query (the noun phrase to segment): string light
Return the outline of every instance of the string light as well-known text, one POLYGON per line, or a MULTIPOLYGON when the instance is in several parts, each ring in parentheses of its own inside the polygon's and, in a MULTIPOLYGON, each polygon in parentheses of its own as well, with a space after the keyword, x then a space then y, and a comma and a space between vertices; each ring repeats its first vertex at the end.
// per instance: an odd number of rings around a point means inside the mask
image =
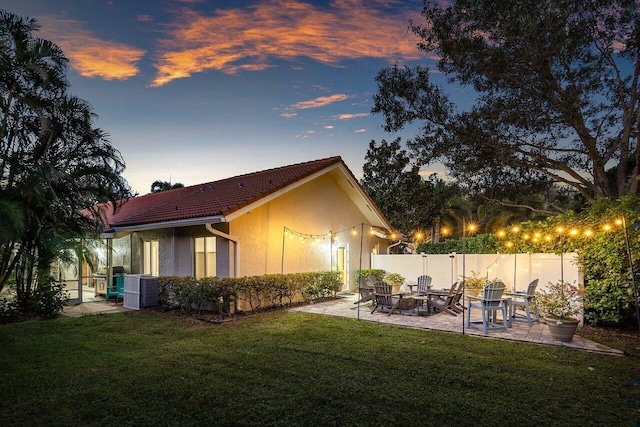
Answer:
MULTIPOLYGON (((583 239, 592 238, 596 234, 592 228, 579 229, 580 227, 559 225, 554 228, 554 233, 542 233, 538 231, 533 231, 519 235, 522 241, 538 244, 542 243, 551 244, 555 238, 567 238, 576 239, 585 238, 583 239)), ((501 239, 507 238, 509 231, 512 235, 511 238, 517 240, 517 236, 523 229, 518 226, 513 226, 508 231, 500 230, 496 231, 496 236, 501 239)), ((605 223, 597 228, 604 232, 609 232, 613 230, 611 223, 605 223)), ((506 241, 504 244, 505 247, 510 249, 517 245, 512 241, 506 241)), ((616 225, 623 225, 622 219, 616 219, 612 222, 616 225)))
MULTIPOLYGON (((338 239, 339 234, 348 232, 352 236, 354 237, 358 235, 358 227, 362 227, 365 225, 369 226, 369 232, 372 236, 376 235, 376 228, 368 224, 360 224, 359 225, 347 228, 337 231, 332 231, 322 234, 314 234, 299 232, 284 226, 284 235, 289 237, 289 239, 293 239, 295 235, 302 242, 310 240, 314 243, 318 243, 322 240, 323 242, 327 237, 334 244, 338 239)), ((389 236, 390 239, 396 239, 397 235, 394 233, 389 236)), ((384 234, 378 234, 381 238, 384 234)))

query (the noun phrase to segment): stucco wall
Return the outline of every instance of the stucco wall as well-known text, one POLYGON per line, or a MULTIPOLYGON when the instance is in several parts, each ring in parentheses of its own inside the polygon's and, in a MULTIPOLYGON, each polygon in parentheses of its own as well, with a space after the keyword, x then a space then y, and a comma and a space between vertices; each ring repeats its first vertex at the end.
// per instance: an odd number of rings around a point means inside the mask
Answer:
POLYGON ((283 272, 289 273, 336 269, 337 247, 342 246, 348 249, 348 283, 346 288, 354 288, 353 279, 353 272, 361 267, 369 269, 372 246, 376 244, 386 247, 386 241, 371 235, 369 225, 360 225, 367 221, 345 192, 340 188, 332 176, 327 174, 286 193, 271 201, 230 222, 229 232, 239 242, 239 276, 248 276, 283 272), (334 246, 331 245, 330 232, 335 233, 334 246), (297 233, 284 234, 285 227, 297 233), (318 240, 311 238, 312 235, 318 236, 318 240))

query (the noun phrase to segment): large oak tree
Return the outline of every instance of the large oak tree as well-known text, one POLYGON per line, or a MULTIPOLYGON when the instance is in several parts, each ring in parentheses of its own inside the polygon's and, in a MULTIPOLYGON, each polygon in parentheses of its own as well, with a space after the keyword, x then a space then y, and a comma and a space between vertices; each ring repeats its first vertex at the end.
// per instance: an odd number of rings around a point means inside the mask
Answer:
MULTIPOLYGON (((424 66, 409 68, 396 65, 381 70, 376 79, 379 86, 372 112, 384 114, 386 131, 395 132, 414 122, 420 122, 421 131, 408 143, 421 164, 442 161, 455 177, 478 189, 508 187, 533 190, 532 194, 553 184, 573 189, 587 200, 639 192, 640 154, 638 147, 640 119, 640 10, 635 0, 534 0, 504 1, 460 0, 443 7, 441 2, 425 1, 422 22, 412 22, 411 29, 422 38, 418 48, 437 61, 437 69, 454 85, 471 88, 475 95, 468 105, 456 105, 443 87, 432 82, 430 70, 424 66)), ((552 211, 547 200, 537 200, 542 208, 552 211)))

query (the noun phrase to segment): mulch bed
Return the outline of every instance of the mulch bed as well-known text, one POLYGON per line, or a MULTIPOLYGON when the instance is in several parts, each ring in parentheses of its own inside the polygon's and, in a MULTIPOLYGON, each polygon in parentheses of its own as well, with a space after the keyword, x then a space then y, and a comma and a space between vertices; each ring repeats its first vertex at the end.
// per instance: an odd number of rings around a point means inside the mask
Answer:
POLYGON ((630 356, 640 357, 640 331, 637 324, 625 326, 596 326, 586 325, 578 329, 576 333, 585 338, 598 342, 611 345, 618 343, 617 348, 624 348, 626 354, 630 356))

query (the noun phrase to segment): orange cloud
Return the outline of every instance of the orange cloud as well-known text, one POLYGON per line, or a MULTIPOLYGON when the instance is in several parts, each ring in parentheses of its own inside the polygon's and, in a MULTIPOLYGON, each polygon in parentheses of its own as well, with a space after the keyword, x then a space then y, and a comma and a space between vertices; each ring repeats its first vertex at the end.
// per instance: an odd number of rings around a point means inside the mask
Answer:
POLYGON ((305 56, 321 63, 336 64, 342 60, 363 58, 404 59, 418 58, 417 37, 407 30, 409 17, 419 18, 419 10, 402 9, 396 2, 376 0, 335 0, 324 8, 299 0, 267 0, 244 8, 218 9, 207 15, 186 8, 179 11, 176 20, 160 44, 160 51, 156 65, 157 73, 151 86, 161 86, 173 80, 208 70, 218 70, 229 74, 244 70, 262 69, 271 66, 270 61, 275 58, 290 60, 305 56))
POLYGON ((108 80, 123 80, 137 75, 140 71, 136 64, 144 55, 145 51, 118 42, 99 39, 83 28, 83 22, 72 20, 65 20, 48 17, 43 17, 38 19, 42 26, 41 35, 45 38, 53 41, 59 46, 70 61, 70 66, 81 75, 87 77, 98 77, 108 80))
POLYGON ((298 102, 290 106, 290 109, 298 110, 303 109, 317 108, 326 106, 336 102, 340 102, 349 98, 349 96, 344 94, 333 94, 335 95, 325 96, 319 97, 311 100, 298 102))

